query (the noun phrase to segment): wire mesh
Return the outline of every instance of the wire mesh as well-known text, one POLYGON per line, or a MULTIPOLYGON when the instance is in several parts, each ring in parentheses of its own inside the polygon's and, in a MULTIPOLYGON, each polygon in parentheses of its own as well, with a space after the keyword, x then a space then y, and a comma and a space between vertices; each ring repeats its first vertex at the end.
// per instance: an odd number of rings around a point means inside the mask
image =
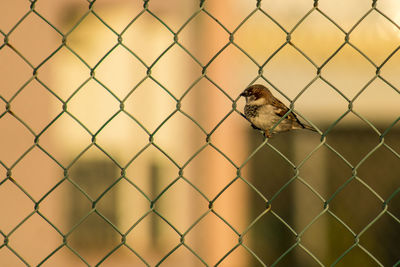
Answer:
MULTIPOLYGON (((284 265, 286 256, 298 249, 310 256, 316 265, 337 265, 353 250, 360 249, 368 256, 373 265, 385 266, 382 260, 375 256, 375 251, 370 250, 360 242, 366 233, 384 216, 389 216, 399 227, 400 221, 399 216, 389 209, 392 200, 399 197, 400 187, 393 187, 389 197, 384 198, 359 176, 359 169, 377 150, 384 147, 399 161, 400 157, 398 150, 384 140, 399 121, 400 117, 391 122, 382 132, 369 120, 354 108, 354 104, 374 81, 379 80, 391 88, 398 95, 400 91, 393 83, 381 75, 381 70, 400 49, 398 44, 379 65, 352 41, 352 34, 372 13, 381 17, 400 32, 400 26, 395 20, 381 10, 379 6, 380 1, 372 0, 370 6, 348 31, 319 7, 320 1, 316 0, 310 3, 307 10, 292 27, 284 25, 270 13, 261 0, 254 1, 254 7, 232 31, 225 26, 207 5, 207 0, 200 0, 197 9, 176 30, 154 12, 150 0, 143 0, 141 11, 134 15, 122 30, 118 30, 109 25, 96 10, 97 1, 82 1, 81 5, 85 5, 87 9, 68 31, 62 30, 36 8, 41 1, 30 0, 24 4, 30 7, 8 31, 0 29, 3 40, 0 49, 11 49, 15 55, 29 66, 32 73, 11 97, 0 95, 4 108, 0 115, 0 119, 12 116, 24 128, 29 132, 31 139, 28 148, 9 164, 2 158, 0 162, 5 174, 1 181, 0 186, 11 182, 33 203, 33 210, 9 230, 0 230, 3 240, 0 250, 7 251, 15 255, 19 264, 29 266, 33 264, 24 258, 22 251, 14 247, 11 242, 16 232, 29 220, 37 215, 58 234, 63 241, 36 265, 40 266, 48 264, 60 250, 67 249, 78 258, 80 262, 88 266, 93 264, 71 245, 70 240, 79 227, 93 214, 98 216, 120 237, 117 245, 102 255, 95 265, 101 265, 122 247, 126 248, 146 266, 152 265, 148 257, 130 245, 125 239, 147 218, 153 215, 165 222, 179 238, 179 242, 160 258, 155 265, 162 265, 180 249, 184 248, 192 254, 201 266, 221 265, 240 248, 246 250, 256 264, 263 266, 284 265), (247 158, 238 164, 212 142, 215 132, 234 114, 241 114, 236 105, 240 96, 233 96, 212 77, 208 75, 208 70, 219 57, 230 47, 235 47, 254 64, 259 71, 251 83, 260 79, 289 100, 291 112, 297 100, 309 90, 317 81, 322 81, 343 98, 349 107, 324 131, 319 129, 320 142, 297 164, 267 139, 257 145, 247 158), (285 47, 291 47, 313 66, 315 74, 293 99, 288 97, 263 74, 263 70, 285 47), (324 74, 325 66, 346 47, 353 49, 375 69, 375 73, 352 98, 333 85, 324 74), (364 188, 375 196, 381 204, 380 212, 358 231, 354 230, 330 208, 331 203, 354 180, 358 181, 364 188), (187 167, 204 150, 209 148, 213 149, 224 158, 236 169, 236 176, 214 196, 210 197, 184 174, 187 167), (177 168, 176 177, 153 198, 126 175, 126 171, 140 155, 150 148, 157 150, 177 168), (346 157, 327 142, 327 138, 334 129, 348 114, 352 114, 371 128, 379 140, 356 164, 352 164, 346 157), (322 16, 337 30, 344 36, 342 43, 323 62, 318 63, 296 44, 294 36, 302 24, 311 16, 317 14, 322 16), (123 113, 146 133, 148 141, 125 165, 112 155, 97 141, 98 137, 110 123, 123 113), (329 196, 325 197, 301 176, 301 170, 312 156, 322 148, 327 149, 351 169, 351 176, 329 196), (319 257, 312 252, 302 240, 304 234, 323 217, 328 215, 352 234, 353 242, 341 254, 328 263, 324 263, 319 257), (253 182, 241 174, 243 170, 259 152, 266 147, 270 149, 286 162, 295 173, 268 199, 253 182), (205 142, 183 164, 154 140, 164 125, 174 117, 181 114, 195 124, 205 137, 205 142), (208 209, 183 231, 157 209, 159 203, 175 184, 182 181, 197 192, 208 204, 208 209), (134 92, 148 80, 154 81, 172 100, 176 108, 153 130, 125 108, 126 103, 134 92), (121 181, 127 182, 148 201, 148 209, 125 231, 99 210, 98 205, 121 181), (182 108, 182 101, 203 80, 209 81, 230 101, 232 108, 209 130, 182 108), (213 214, 234 233, 236 240, 234 245, 215 263, 208 262, 191 244, 186 241, 188 236, 209 214, 213 214), (121 97, 96 76, 96 72, 116 49, 123 49, 136 59, 146 69, 146 74, 128 93, 121 97), (251 188, 251 192, 262 199, 264 206, 261 213, 241 231, 214 207, 215 202, 229 190, 237 181, 241 181, 251 188), (98 149, 118 168, 119 176, 95 198, 80 184, 70 177, 75 164, 92 148, 98 149), (34 195, 14 178, 14 171, 34 149, 40 149, 63 173, 63 178, 38 198, 34 195), (41 139, 55 123, 65 116, 77 123, 92 140, 69 164, 65 164, 58 159, 41 143, 41 139), (90 74, 67 98, 60 95, 38 75, 47 62, 60 53, 61 49, 67 49, 86 69, 90 74), (91 203, 90 211, 86 213, 68 230, 63 230, 42 212, 40 208, 59 187, 66 183, 71 183, 77 192, 91 203), (37 82, 58 100, 61 107, 60 111, 50 122, 40 129, 35 129, 17 112, 13 112, 13 105, 18 97, 33 82, 37 82), (119 104, 119 108, 95 131, 70 110, 70 104, 89 82, 95 82, 119 104), (286 37, 277 49, 261 63, 237 42, 235 38, 237 34, 255 15, 261 15, 275 26, 286 37), (318 197, 322 210, 300 230, 296 229, 275 210, 273 204, 294 182, 301 182, 308 190, 308 194, 318 197), (265 262, 252 246, 244 241, 250 231, 264 218, 266 214, 270 214, 293 235, 295 241, 278 257, 269 262, 265 262), (32 62, 24 52, 14 46, 12 37, 30 15, 46 23, 62 42, 39 62, 32 62), (196 79, 181 95, 177 95, 154 76, 153 71, 166 54, 174 47, 178 47, 197 64, 200 70, 196 79), (198 59, 193 52, 180 39, 182 33, 200 14, 214 21, 228 37, 222 47, 205 63, 198 59), (135 27, 135 23, 145 15, 156 19, 172 37, 166 48, 150 63, 125 42, 124 38, 127 31, 135 27), (83 22, 89 16, 94 16, 115 38, 113 45, 94 64, 83 57, 69 42, 70 36, 80 28, 83 22)), ((301 118, 318 129, 318 126, 297 112, 301 118)), ((400 265, 399 253, 392 265, 400 265)))

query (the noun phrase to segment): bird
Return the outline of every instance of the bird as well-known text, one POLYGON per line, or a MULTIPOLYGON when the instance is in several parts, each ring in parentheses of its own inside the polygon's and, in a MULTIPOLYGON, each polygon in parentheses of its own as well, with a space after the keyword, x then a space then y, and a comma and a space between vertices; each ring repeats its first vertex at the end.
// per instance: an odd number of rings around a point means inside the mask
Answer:
POLYGON ((269 89, 263 85, 259 84, 254 84, 245 89, 240 95, 246 99, 246 103, 244 109, 244 115, 242 114, 251 124, 253 128, 263 131, 265 137, 270 138, 273 134, 298 129, 305 129, 313 131, 317 131, 314 128, 301 122, 293 112, 290 112, 271 132, 271 128, 283 117, 289 112, 289 108, 283 104, 280 100, 273 96, 269 89))

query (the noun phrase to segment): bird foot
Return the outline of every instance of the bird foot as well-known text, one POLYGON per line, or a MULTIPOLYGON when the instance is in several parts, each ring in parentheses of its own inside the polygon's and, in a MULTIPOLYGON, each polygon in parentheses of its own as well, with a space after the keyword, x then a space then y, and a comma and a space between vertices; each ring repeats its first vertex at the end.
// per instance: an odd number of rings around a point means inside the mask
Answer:
POLYGON ((264 139, 268 138, 268 140, 271 136, 270 132, 267 130, 263 131, 263 133, 264 139))

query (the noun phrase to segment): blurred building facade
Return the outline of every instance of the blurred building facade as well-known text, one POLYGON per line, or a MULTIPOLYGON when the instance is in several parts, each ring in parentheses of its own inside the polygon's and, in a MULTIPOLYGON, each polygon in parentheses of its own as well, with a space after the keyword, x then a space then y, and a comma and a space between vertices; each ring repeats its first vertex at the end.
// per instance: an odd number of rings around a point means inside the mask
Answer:
MULTIPOLYGON (((6 6, 0 25, 3 35, 10 33, 0 50, 1 95, 4 108, 0 120, 1 163, 0 210, 3 215, 0 230, 7 239, 0 251, 0 261, 9 266, 23 265, 23 260, 32 265, 45 264, 49 266, 92 265, 129 266, 143 265, 141 257, 150 265, 155 265, 172 252, 163 262, 166 266, 203 266, 200 258, 210 265, 220 263, 229 266, 259 266, 251 251, 269 266, 288 250, 282 265, 309 266, 316 263, 311 254, 325 264, 331 264, 354 243, 354 233, 365 231, 359 244, 384 264, 394 264, 397 259, 399 195, 390 199, 389 210, 371 227, 366 228, 382 211, 382 205, 399 187, 399 127, 394 125, 383 140, 390 148, 380 144, 379 132, 384 133, 399 117, 399 80, 396 69, 400 57, 395 52, 399 42, 399 29, 375 10, 350 33, 350 43, 341 48, 346 36, 316 10, 290 34, 293 45, 284 45, 287 35, 261 11, 255 12, 233 35, 234 44, 229 44, 229 35, 255 8, 255 4, 244 1, 229 3, 230 11, 226 12, 226 2, 205 2, 205 11, 190 19, 199 8, 196 1, 149 1, 146 12, 141 1, 95 1, 89 14, 87 1, 38 1, 31 13, 29 1, 16 1, 6 6), (328 134, 322 147, 320 135, 306 132, 286 133, 275 137, 238 170, 263 140, 232 107, 243 110, 243 100, 236 101, 239 94, 248 84, 257 82, 275 88, 274 94, 281 99, 295 99, 295 111, 325 132, 340 116, 345 115, 328 134), (272 202, 272 210, 260 219, 247 232, 247 228, 266 208, 266 202, 251 187, 238 177, 238 173, 272 202), (302 247, 289 250, 297 241, 295 233, 300 234, 302 247), (312 62, 322 67, 319 77, 312 62), (367 55, 372 64, 350 44, 367 55), (261 79, 256 63, 263 66, 261 79), (380 67, 379 78, 373 64, 380 67), (331 201, 327 213, 325 200, 331 201), (240 239, 246 247, 237 246, 240 239)), ((263 10, 289 31, 312 7, 312 1, 272 2, 263 2, 263 10)), ((336 5, 321 3, 319 8, 348 32, 371 7, 355 1, 336 5)), ((372 266, 375 262, 358 246, 342 260, 344 264, 372 266)), ((377 7, 398 24, 399 14, 393 13, 398 3, 387 3, 377 7)))

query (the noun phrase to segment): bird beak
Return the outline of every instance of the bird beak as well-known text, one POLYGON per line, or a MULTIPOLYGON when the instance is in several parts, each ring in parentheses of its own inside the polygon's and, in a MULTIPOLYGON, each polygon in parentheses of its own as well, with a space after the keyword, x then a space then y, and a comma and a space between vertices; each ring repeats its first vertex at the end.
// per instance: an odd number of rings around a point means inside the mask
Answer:
POLYGON ((245 97, 248 95, 244 92, 243 92, 239 95, 245 97))

